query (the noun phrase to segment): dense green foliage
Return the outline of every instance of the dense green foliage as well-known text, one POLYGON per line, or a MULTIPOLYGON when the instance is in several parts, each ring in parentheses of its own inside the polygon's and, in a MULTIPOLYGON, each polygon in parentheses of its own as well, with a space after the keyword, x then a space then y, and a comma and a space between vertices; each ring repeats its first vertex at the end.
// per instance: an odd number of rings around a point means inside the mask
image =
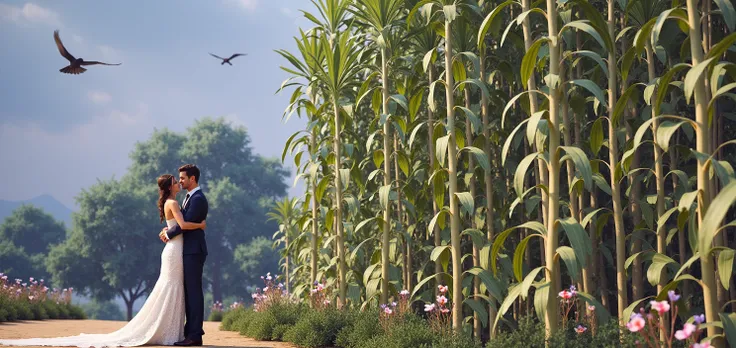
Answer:
POLYGON ((448 284, 453 328, 459 332, 472 325, 473 336, 486 340, 521 317, 535 313, 551 338, 566 320, 560 310, 558 293, 573 284, 601 321, 612 316, 625 324, 631 312, 667 297, 670 290, 683 297, 675 331, 695 314, 705 313, 707 333, 718 347, 725 345, 721 333, 736 341, 733 276, 735 211, 729 207, 736 201, 734 142, 736 13, 732 1, 604 0, 537 1, 409 0, 316 0, 304 11, 311 27, 299 30, 294 51, 277 50, 290 77, 281 87, 292 94, 284 115, 308 118, 307 127, 287 140, 283 155, 291 153, 307 188, 298 219, 287 227, 289 246, 283 250, 295 296, 304 297, 316 280, 336 285, 334 303, 355 308, 377 307, 403 288, 411 292, 413 301, 432 302, 437 284, 448 284))

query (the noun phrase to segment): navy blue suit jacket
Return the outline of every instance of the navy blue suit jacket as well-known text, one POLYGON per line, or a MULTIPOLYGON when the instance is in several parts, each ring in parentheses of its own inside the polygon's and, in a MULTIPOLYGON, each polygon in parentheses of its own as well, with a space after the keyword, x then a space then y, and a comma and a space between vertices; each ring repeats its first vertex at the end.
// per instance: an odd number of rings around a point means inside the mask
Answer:
MULTIPOLYGON (((183 250, 183 254, 208 254, 204 230, 200 229, 183 231, 178 225, 167 231, 167 236, 171 239, 183 233, 184 243, 183 250)), ((185 221, 199 223, 206 219, 208 211, 208 203, 204 194, 201 189, 193 193, 189 199, 185 207, 182 207, 182 213, 185 221)))

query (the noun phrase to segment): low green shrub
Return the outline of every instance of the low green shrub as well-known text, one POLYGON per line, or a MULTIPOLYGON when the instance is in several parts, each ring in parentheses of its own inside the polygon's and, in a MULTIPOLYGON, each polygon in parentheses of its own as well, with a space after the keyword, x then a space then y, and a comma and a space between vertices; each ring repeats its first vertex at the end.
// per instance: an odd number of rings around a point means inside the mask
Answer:
POLYGON ((209 316, 208 319, 208 321, 215 322, 221 322, 223 318, 224 314, 222 311, 212 311, 209 316))
POLYGON ((317 347, 334 346, 338 332, 349 324, 349 320, 354 317, 349 315, 347 311, 339 311, 332 308, 320 311, 310 310, 305 312, 295 324, 284 335, 283 339, 302 347, 317 347))
POLYGON ((389 348, 431 347, 433 343, 437 341, 439 335, 430 328, 427 322, 415 315, 408 314, 402 320, 396 322, 388 327, 382 335, 376 336, 369 340, 363 342, 357 347, 364 348, 374 347, 389 348))
POLYGON ((369 341, 375 337, 381 335, 384 333, 379 321, 379 313, 377 309, 370 309, 362 312, 356 311, 347 312, 353 317, 350 320, 351 324, 341 329, 338 333, 336 339, 336 345, 340 347, 351 348, 358 348, 365 342, 369 341))
POLYGON ((272 336, 272 332, 273 328, 277 323, 276 317, 273 312, 269 311, 263 312, 255 312, 250 317, 250 323, 244 332, 241 328, 241 334, 245 333, 246 336, 259 340, 270 340, 272 336))
POLYGON ((234 324, 247 310, 241 307, 240 309, 224 312, 222 320, 221 319, 220 329, 224 331, 239 331, 233 329, 234 324))
MULTIPOLYGON (((633 348, 638 346, 635 343, 638 337, 628 332, 628 330, 623 330, 624 334, 619 336, 620 329, 614 319, 608 322, 597 327, 594 336, 589 329, 582 333, 578 333, 574 330, 574 326, 571 323, 565 330, 560 330, 550 338, 550 347, 569 348, 607 347, 633 348)), ((534 317, 525 317, 520 320, 517 328, 499 332, 496 337, 487 343, 485 347, 526 348, 545 348, 545 326, 534 317)))

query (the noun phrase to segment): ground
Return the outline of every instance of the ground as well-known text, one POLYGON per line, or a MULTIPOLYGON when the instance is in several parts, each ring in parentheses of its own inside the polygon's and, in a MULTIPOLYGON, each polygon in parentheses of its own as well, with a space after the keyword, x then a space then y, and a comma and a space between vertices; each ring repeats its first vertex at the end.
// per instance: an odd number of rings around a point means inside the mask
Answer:
MULTIPOLYGON (((45 321, 30 321, 7 323, 0 323, 0 339, 54 337, 76 335, 82 333, 105 333, 112 332, 124 326, 126 322, 114 321, 90 320, 49 320, 45 321)), ((294 346, 285 343, 277 342, 263 342, 244 337, 234 332, 220 331, 218 322, 204 322, 205 333, 204 342, 205 346, 226 348, 235 347, 255 348, 260 347, 289 348, 294 346)))

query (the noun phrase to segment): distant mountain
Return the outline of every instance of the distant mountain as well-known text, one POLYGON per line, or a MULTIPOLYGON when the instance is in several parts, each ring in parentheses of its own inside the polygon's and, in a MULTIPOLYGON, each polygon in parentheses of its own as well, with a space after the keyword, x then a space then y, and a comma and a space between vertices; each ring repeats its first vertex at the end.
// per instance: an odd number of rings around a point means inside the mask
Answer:
POLYGON ((45 194, 25 201, 14 201, 0 200, 0 222, 12 214, 13 211, 23 204, 31 204, 44 210, 58 220, 63 221, 67 228, 71 228, 72 224, 72 210, 70 209, 50 195, 45 194))

